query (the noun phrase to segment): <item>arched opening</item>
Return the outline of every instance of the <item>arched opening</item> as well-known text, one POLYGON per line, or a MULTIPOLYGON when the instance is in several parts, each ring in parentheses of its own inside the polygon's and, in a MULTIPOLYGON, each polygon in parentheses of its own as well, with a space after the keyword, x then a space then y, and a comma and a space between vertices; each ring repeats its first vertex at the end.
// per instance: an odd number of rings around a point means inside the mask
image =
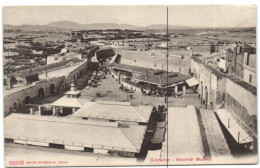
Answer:
POLYGON ((249 83, 252 83, 252 75, 250 73, 249 78, 249 83))
POLYGON ((51 84, 50 87, 50 93, 51 95, 55 94, 55 84, 51 84))
POLYGON ((17 105, 16 101, 13 105, 13 110, 16 111, 17 111, 17 105))
POLYGON ((203 101, 203 82, 201 80, 201 104, 203 101))
POLYGON ((83 75, 83 71, 81 69, 80 73, 80 77, 84 76, 83 75))
POLYGON ((206 110, 208 107, 208 89, 206 85, 205 87, 205 100, 206 110))
POLYGON ((211 60, 206 63, 208 64, 212 64, 213 65, 214 64, 213 61, 212 62, 211 60))
POLYGON ((42 88, 41 87, 38 91, 38 98, 43 98, 44 96, 44 89, 42 88))
POLYGON ((24 104, 30 104, 31 103, 30 96, 26 96, 24 100, 24 104))

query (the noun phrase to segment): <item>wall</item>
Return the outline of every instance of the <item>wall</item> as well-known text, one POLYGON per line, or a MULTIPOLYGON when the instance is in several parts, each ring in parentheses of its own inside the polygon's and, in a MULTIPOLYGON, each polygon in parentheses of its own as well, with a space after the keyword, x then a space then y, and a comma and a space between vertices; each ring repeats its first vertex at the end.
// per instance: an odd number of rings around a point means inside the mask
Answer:
POLYGON ((244 58, 242 53, 240 53, 236 55, 235 64, 235 75, 241 78, 243 78, 243 60, 244 58))
POLYGON ((198 53, 205 52, 210 53, 210 50, 211 46, 209 45, 200 45, 202 46, 197 45, 193 45, 192 48, 192 49, 194 53, 198 53))
POLYGON ((211 73, 205 66, 201 66, 200 73, 200 78, 199 82, 200 94, 202 96, 200 96, 202 103, 206 105, 207 108, 210 107, 210 103, 212 100, 212 94, 211 96, 212 91, 211 90, 216 88, 213 83, 213 81, 211 84, 211 73), (213 84, 213 88, 212 86, 213 84))
POLYGON ((257 122, 256 124, 257 108, 257 96, 248 91, 231 80, 227 78, 226 81, 226 92, 225 107, 226 107, 236 116, 243 121, 248 128, 246 129, 250 130, 250 126, 252 130, 256 132, 257 122))
MULTIPOLYGON (((114 51, 122 56, 122 63, 125 64, 133 65, 137 66, 150 68, 163 70, 167 70, 167 59, 165 58, 166 50, 156 50, 137 52, 138 51, 119 50, 114 51)), ((187 75, 189 74, 190 65, 191 51, 179 50, 181 51, 170 50, 169 52, 169 56, 172 55, 178 55, 185 56, 180 60, 179 58, 173 57, 169 57, 168 62, 168 70, 174 72, 179 72, 184 74, 187 75)))
POLYGON ((198 93, 199 91, 201 102, 209 109, 215 109, 220 108, 220 107, 225 99, 225 78, 223 74, 223 76, 216 73, 211 71, 213 70, 209 68, 197 58, 193 58, 192 60, 191 58, 191 73, 194 73, 194 77, 199 81, 198 93), (205 93, 208 92, 208 95, 205 93))
POLYGON ((200 77, 200 64, 193 59, 191 59, 191 73, 193 73, 195 78, 199 81, 200 77))
POLYGON ((253 86, 257 86, 257 78, 256 69, 246 66, 245 65, 244 70, 243 80, 249 83, 253 85, 253 86), (249 81, 250 76, 251 74, 252 82, 250 83, 249 81))
POLYGON ((19 109, 19 104, 22 109, 25 105, 25 98, 30 95, 31 100, 35 100, 38 99, 38 92, 40 88, 44 88, 44 96, 49 96, 50 94, 50 88, 51 84, 55 85, 56 92, 58 92, 62 91, 66 89, 65 86, 68 88, 70 84, 72 79, 73 79, 77 80, 81 75, 80 76, 81 70, 83 74, 85 74, 87 70, 87 61, 86 61, 73 71, 66 75, 59 77, 53 77, 53 78, 35 82, 29 85, 25 88, 21 90, 14 92, 4 96, 4 112, 5 116, 11 113, 10 108, 14 109, 14 103, 19 109))
POLYGON ((204 63, 192 59, 191 64, 191 73, 192 71, 195 75, 195 71, 199 71, 200 75, 197 79, 199 78, 199 93, 204 95, 200 97, 202 102, 206 100, 206 90, 208 90, 209 95, 208 100, 209 100, 207 106, 210 107, 210 99, 213 103, 213 109, 224 108, 231 112, 232 115, 243 128, 251 135, 255 136, 257 131, 257 96, 251 92, 240 85, 231 80, 228 76, 224 74, 220 75, 216 75, 217 73, 215 71, 208 69, 204 63), (198 68, 200 65, 200 69, 198 70, 195 69, 196 65, 198 68), (207 85, 207 89, 206 88, 207 85))
POLYGON ((218 64, 219 67, 222 68, 225 73, 227 70, 227 64, 225 59, 220 59, 222 58, 219 59, 220 61, 218 64))
POLYGON ((45 96, 51 95, 50 94, 50 89, 49 89, 51 84, 55 84, 56 87, 60 82, 61 82, 64 77, 61 77, 57 78, 53 78, 49 80, 47 80, 35 82, 28 87, 19 91, 9 94, 8 95, 4 97, 4 113, 7 114, 11 112, 10 110, 10 106, 13 110, 15 102, 19 111, 19 105, 20 103, 20 108, 23 108, 25 104, 25 98, 30 95, 30 99, 36 99, 34 98, 38 97, 38 92, 41 87, 42 89, 43 87, 45 96))

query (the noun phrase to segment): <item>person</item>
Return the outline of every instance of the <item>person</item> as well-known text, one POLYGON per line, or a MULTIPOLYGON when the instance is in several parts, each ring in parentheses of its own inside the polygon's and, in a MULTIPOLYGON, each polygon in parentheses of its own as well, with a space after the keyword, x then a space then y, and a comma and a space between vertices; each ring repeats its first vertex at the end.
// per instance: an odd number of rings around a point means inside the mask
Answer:
POLYGON ((144 95, 145 97, 146 95, 146 91, 143 91, 144 95))
POLYGON ((99 90, 96 94, 97 98, 98 97, 100 96, 100 92, 99 90))
POLYGON ((165 96, 165 103, 167 103, 167 96, 165 96))

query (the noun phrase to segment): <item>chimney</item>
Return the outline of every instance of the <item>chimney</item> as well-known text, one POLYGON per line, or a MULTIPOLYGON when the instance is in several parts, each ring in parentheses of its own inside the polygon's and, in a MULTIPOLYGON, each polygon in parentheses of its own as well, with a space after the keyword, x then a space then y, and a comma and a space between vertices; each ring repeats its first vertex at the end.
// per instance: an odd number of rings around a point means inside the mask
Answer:
POLYGON ((248 55, 250 55, 248 53, 244 53, 244 58, 243 62, 244 60, 244 65, 248 65, 249 60, 247 59, 249 59, 248 55))
POLYGON ((74 82, 74 80, 71 80, 70 90, 72 91, 76 91, 76 86, 74 82))

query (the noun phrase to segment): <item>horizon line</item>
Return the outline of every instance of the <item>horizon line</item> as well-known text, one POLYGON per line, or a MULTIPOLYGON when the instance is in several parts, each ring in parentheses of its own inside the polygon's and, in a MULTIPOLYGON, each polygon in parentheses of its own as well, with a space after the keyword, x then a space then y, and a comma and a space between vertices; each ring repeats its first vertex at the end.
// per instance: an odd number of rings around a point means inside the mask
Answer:
MULTIPOLYGON (((154 25, 163 25, 167 26, 167 25, 167 24, 158 24, 154 23, 156 24, 142 25, 138 25, 123 23, 104 22, 102 23, 103 22, 89 23, 79 23, 75 21, 67 20, 61 20, 59 21, 55 21, 44 24, 25 24, 27 23, 17 25, 13 24, 5 23, 3 23, 3 25, 20 26, 49 26, 47 25, 52 23, 59 22, 71 22, 81 25, 99 24, 108 24, 123 25, 127 25, 134 26, 142 28, 142 27, 146 27, 154 25)), ((169 26, 174 26, 190 28, 255 28, 258 26, 229 26, 225 27, 219 26, 211 26, 213 27, 205 26, 192 26, 176 25, 171 24, 169 25, 168 26, 171 27, 169 26)))

